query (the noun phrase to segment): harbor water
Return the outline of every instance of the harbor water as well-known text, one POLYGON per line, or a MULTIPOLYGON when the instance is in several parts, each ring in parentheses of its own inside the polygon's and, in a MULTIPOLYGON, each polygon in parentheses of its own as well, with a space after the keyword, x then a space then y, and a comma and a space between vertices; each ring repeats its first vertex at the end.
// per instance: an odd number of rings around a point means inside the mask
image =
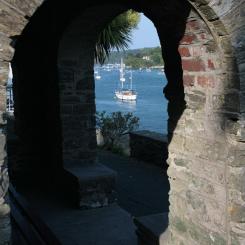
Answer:
MULTIPOLYGON (((115 90, 120 86, 119 75, 119 70, 113 70, 109 71, 100 69, 101 80, 95 80, 96 90, 96 108, 97 112, 105 111, 108 113, 119 111, 126 113, 127 112, 131 112, 140 119, 139 124, 139 130, 149 130, 165 134, 167 133, 167 121, 168 117, 167 110, 167 101, 163 94, 163 89, 166 85, 167 81, 164 73, 160 73, 157 71, 152 70, 151 72, 134 70, 132 74, 133 80, 133 87, 137 92, 137 101, 121 101, 115 98, 115 90)), ((130 74, 126 72, 126 81, 124 86, 130 86, 128 82, 130 74)))

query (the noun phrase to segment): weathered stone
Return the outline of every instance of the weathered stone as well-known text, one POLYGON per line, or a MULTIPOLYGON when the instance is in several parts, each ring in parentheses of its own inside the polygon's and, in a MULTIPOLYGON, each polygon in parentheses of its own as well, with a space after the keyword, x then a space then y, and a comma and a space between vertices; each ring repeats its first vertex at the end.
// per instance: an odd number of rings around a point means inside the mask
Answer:
POLYGON ((204 16, 208 19, 206 20, 213 21, 218 19, 218 17, 214 10, 210 7, 206 5, 207 6, 203 5, 201 7, 200 5, 200 10, 204 16))
MULTIPOLYGON (((165 40, 171 37, 164 49, 175 53, 173 40, 183 37, 179 52, 183 59, 184 80, 187 108, 177 115, 170 109, 176 107, 176 112, 180 105, 177 100, 184 97, 177 85, 170 102, 169 111, 169 128, 173 134, 169 147, 169 173, 171 185, 170 208, 170 245, 187 245, 226 244, 239 245, 245 243, 244 234, 244 169, 244 149, 245 133, 243 120, 245 120, 244 100, 245 82, 243 74, 245 70, 244 54, 244 0, 225 1, 215 0, 191 0, 191 3, 205 20, 192 11, 187 19, 182 15, 185 11, 182 5, 184 1, 172 1, 158 4, 158 1, 150 3, 138 1, 131 7, 145 11, 152 20, 158 19, 161 25, 156 25, 159 33, 164 33, 165 37, 161 37, 161 41, 165 46, 165 40), (215 116, 216 109, 223 115, 215 116), (187 21, 185 35, 183 35, 184 28, 187 21), (225 202, 225 192, 229 194, 225 202), (176 30, 183 28, 181 33, 176 30), (169 27, 167 31, 162 26, 169 27)), ((81 9, 86 0, 81 6, 70 3, 65 5, 67 12, 72 15, 71 6, 84 14, 77 25, 79 31, 73 32, 76 26, 66 26, 71 43, 60 45, 60 37, 55 39, 56 26, 60 28, 59 32, 65 36, 61 24, 73 22, 69 19, 58 20, 67 16, 59 12, 61 4, 54 10, 58 13, 48 19, 51 31, 45 29, 41 36, 58 43, 51 48, 56 51, 58 44, 64 48, 64 56, 60 55, 58 59, 60 90, 60 108, 62 124, 62 135, 64 142, 63 154, 68 158, 74 158, 90 162, 95 161, 96 156, 95 152, 94 103, 93 62, 93 42, 96 36, 96 31, 102 28, 103 24, 111 20, 110 12, 116 15, 127 9, 120 7, 116 13, 112 8, 105 6, 105 11, 99 11, 104 14, 99 16, 97 11, 92 11, 86 15, 87 10, 81 9)), ((1 97, 0 102, 1 124, 5 124, 4 113, 6 106, 6 97, 5 88, 8 69, 7 62, 2 61, 10 61, 14 52, 9 36, 20 35, 25 36, 23 29, 32 15, 43 2, 42 0, 5 0, 0 2, 0 75, 1 97)), ((48 68, 52 69, 48 62, 52 55, 56 54, 48 46, 43 39, 40 46, 36 46, 35 54, 38 60, 46 60, 48 68), (47 47, 48 52, 41 52, 45 49, 40 49, 43 45, 47 47)), ((20 132, 25 136, 29 132, 34 133, 32 122, 36 118, 33 116, 20 125, 20 132), (30 127, 30 130, 21 131, 26 127, 30 127)), ((177 63, 171 59, 171 74, 167 74, 170 79, 169 83, 183 82, 181 77, 176 78, 177 69, 173 65, 177 63)), ((22 69, 23 57, 19 56, 21 82, 21 90, 25 90, 26 75, 22 69)), ((5 139, 3 134, 0 138, 0 158, 5 159, 5 139)), ((5 193, 6 184, 0 186, 0 195, 5 193)), ((37 96, 44 98, 40 89, 35 92, 37 96)), ((45 109, 40 106, 36 110, 43 114, 45 109)), ((37 62, 36 66, 41 65, 42 70, 46 69, 42 62, 37 62)), ((42 17, 42 7, 35 17, 42 17)), ((96 198, 103 200, 104 196, 97 193, 96 198)), ((24 106, 23 95, 19 102, 20 106, 24 106)), ((46 115, 51 122, 52 110, 46 115)), ((34 32, 38 35, 42 28, 36 28, 34 32)), ((20 118, 28 116, 24 113, 19 113, 20 118)), ((1 168, 0 179, 5 176, 1 168)), ((175 58, 171 52, 166 57, 175 58)), ((0 198, 0 207, 5 202, 0 198)), ((118 0, 117 5, 125 2, 118 0)), ((48 11, 44 13, 46 21, 48 11)), ((0 227, 0 237, 3 238, 0 227)), ((33 38, 31 44, 36 43, 33 38)), ((31 17, 30 22, 34 23, 31 17)), ((1 131, 5 132, 2 126, 1 131)))
POLYGON ((185 87, 186 86, 193 86, 195 82, 195 77, 193 76, 188 75, 184 75, 183 78, 185 87))
POLYGON ((229 207, 230 218, 231 216, 231 221, 240 223, 244 223, 245 222, 245 218, 244 214, 245 210, 245 205, 242 205, 244 206, 234 203, 229 207))
POLYGON ((168 153, 167 152, 168 143, 167 136, 159 133, 153 132, 146 130, 141 130, 143 131, 138 131, 132 132, 128 135, 130 135, 130 153, 131 157, 159 166, 162 168, 167 168, 166 164, 165 164, 167 157, 168 153), (147 151, 144 149, 148 149, 147 151))
POLYGON ((203 108, 206 102, 206 98, 204 93, 200 91, 192 91, 195 93, 191 93, 186 96, 186 100, 188 108, 190 108, 195 110, 199 110, 203 108))
POLYGON ((186 60, 188 59, 184 59, 183 58, 182 63, 183 70, 190 71, 194 71, 192 72, 197 71, 195 72, 200 71, 205 71, 206 69, 205 64, 202 60, 198 59, 186 60))
POLYGON ((234 93, 218 95, 213 95, 213 106, 214 110, 223 110, 235 112, 239 112, 239 110, 240 106, 238 93, 234 92, 234 93))
POLYGON ((215 20, 217 21, 212 21, 212 23, 214 26, 215 30, 217 30, 217 34, 221 36, 224 36, 228 34, 228 33, 223 24, 220 20, 215 20))
POLYGON ((230 188, 238 190, 242 192, 243 193, 245 193, 245 167, 229 167, 229 184, 230 188))
POLYGON ((215 85, 215 80, 214 76, 210 75, 208 76, 198 76, 197 79, 197 84, 203 87, 208 87, 213 88, 215 85))

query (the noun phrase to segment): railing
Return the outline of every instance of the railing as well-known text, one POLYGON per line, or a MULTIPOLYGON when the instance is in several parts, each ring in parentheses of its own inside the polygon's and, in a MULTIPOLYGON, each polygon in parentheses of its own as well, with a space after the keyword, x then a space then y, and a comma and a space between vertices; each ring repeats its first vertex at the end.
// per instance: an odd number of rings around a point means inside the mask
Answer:
POLYGON ((8 84, 7 87, 7 112, 9 113, 13 113, 14 111, 14 105, 13 92, 13 88, 12 84, 8 84))

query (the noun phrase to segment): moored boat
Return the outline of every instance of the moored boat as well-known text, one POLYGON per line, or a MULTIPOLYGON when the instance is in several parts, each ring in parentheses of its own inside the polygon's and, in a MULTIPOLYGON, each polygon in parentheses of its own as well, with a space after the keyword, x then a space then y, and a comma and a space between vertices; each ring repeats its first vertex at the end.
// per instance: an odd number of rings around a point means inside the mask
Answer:
POLYGON ((123 63, 123 59, 121 59, 120 74, 120 83, 121 81, 120 87, 119 89, 115 91, 115 95, 118 99, 128 101, 135 101, 137 98, 137 93, 134 89, 133 91, 132 82, 132 71, 130 71, 130 88, 128 89, 124 87, 124 83, 126 82, 125 74, 124 73, 124 69, 125 65, 123 63))

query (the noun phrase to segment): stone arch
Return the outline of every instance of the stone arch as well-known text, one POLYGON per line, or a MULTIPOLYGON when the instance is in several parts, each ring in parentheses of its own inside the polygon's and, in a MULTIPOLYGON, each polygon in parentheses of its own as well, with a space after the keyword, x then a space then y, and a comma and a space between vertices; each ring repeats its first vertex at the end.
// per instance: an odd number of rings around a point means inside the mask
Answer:
MULTIPOLYGON (((188 241, 201 244, 207 242, 213 243, 217 242, 228 244, 235 242, 242 244, 244 240, 242 233, 242 221, 239 216, 244 208, 244 204, 242 200, 243 190, 239 182, 242 178, 244 171, 242 164, 244 158, 242 154, 244 137, 244 109, 243 102, 244 92, 242 88, 243 84, 239 84, 239 76, 243 77, 243 59, 236 53, 243 47, 238 47, 241 23, 235 23, 236 29, 228 19, 242 5, 242 1, 232 6, 227 6, 232 3, 221 3, 217 1, 213 5, 207 1, 190 1, 208 24, 219 49, 214 46, 216 58, 205 64, 211 71, 214 66, 215 74, 213 78, 210 74, 205 74, 206 70, 190 71, 184 67, 199 66, 203 62, 190 65, 190 60, 193 54, 189 56, 190 50, 185 48, 185 40, 181 42, 182 62, 184 70, 184 82, 186 86, 187 100, 187 109, 178 119, 178 123, 175 127, 174 134, 170 144, 169 173, 171 179, 171 193, 180 192, 180 199, 172 194, 170 216, 171 239, 172 244, 188 241), (213 214, 214 227, 205 227, 201 219, 211 219, 212 213, 200 213, 208 210, 212 212, 219 207, 219 203, 224 203, 222 211, 219 215, 213 214), (206 174, 210 174, 213 179, 206 180, 197 173, 190 173, 197 166, 201 167, 201 171, 206 174), (216 227, 222 215, 225 215, 224 229, 220 230, 216 227), (175 150, 180 148, 182 152, 189 152, 193 159, 186 158, 187 153, 180 156, 175 150), (207 127, 205 132, 200 132, 194 127, 204 128, 197 123, 202 124, 204 121, 207 127), (194 89, 204 89, 205 93, 192 93, 194 89), (187 185, 175 180, 177 179, 188 179, 187 185), (213 163, 211 173, 206 167, 209 162, 213 163), (177 213, 182 209, 188 210, 188 214, 177 213), (198 192, 202 194, 200 199, 192 194, 198 192), (235 45, 230 43, 229 35, 234 35, 232 40, 235 45), (204 110, 205 117, 200 113, 199 106, 204 110), (192 140, 185 136, 189 134, 194 136, 192 140), (218 139, 209 140, 215 134, 218 139), (211 92, 211 96, 206 96, 207 91, 211 92), (207 181, 211 181, 212 185, 206 185, 207 181), (224 194, 217 197, 219 192, 224 194), (210 158, 210 153, 215 156, 210 158), (209 105, 214 107, 208 109, 209 105), (198 75, 193 72, 200 72, 198 75), (228 7, 233 7, 230 11, 228 7), (221 155, 223 159, 218 159, 221 155), (184 206, 179 207, 180 203, 184 206)), ((37 5, 42 3, 25 1, 27 8, 18 8, 23 2, 16 6, 9 3, 4 5, 4 9, 12 16, 18 16, 16 26, 10 20, 2 27, 3 33, 2 42, 5 46, 3 55, 0 57, 2 65, 1 78, 3 85, 6 80, 8 66, 6 60, 10 60, 13 53, 9 37, 19 35, 27 22, 28 16, 32 15, 37 5)), ((4 112, 5 90, 4 85, 1 92, 2 96, 2 112, 4 112)), ((183 98, 180 98, 180 104, 183 104, 183 98)), ((199 18, 194 14, 191 18, 199 18)), ((202 54, 198 54, 202 61, 202 54)), ((209 30, 204 31, 210 35, 209 30)), ((244 19, 240 14, 239 19, 244 19)), ((67 110, 64 106, 61 110, 67 110)), ((81 107, 76 110, 83 110, 81 107)), ((159 32, 159 36, 164 35, 159 32)), ((208 221, 206 225, 211 225, 208 221)))

